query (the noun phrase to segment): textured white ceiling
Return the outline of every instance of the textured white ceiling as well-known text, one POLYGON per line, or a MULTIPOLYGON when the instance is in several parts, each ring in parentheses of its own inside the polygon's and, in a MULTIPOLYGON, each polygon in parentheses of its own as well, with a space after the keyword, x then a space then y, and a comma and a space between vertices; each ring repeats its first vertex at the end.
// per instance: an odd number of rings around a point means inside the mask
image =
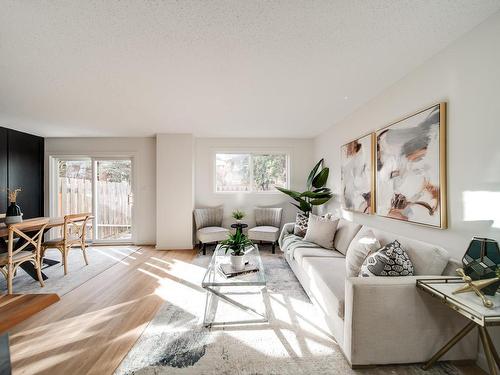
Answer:
POLYGON ((158 133, 192 133, 198 136, 309 137, 315 136, 396 81, 460 36, 500 9, 500 0, 320 0, 162 1, 16 1, 0 0, 0 125, 36 133, 45 136, 148 136, 158 133))

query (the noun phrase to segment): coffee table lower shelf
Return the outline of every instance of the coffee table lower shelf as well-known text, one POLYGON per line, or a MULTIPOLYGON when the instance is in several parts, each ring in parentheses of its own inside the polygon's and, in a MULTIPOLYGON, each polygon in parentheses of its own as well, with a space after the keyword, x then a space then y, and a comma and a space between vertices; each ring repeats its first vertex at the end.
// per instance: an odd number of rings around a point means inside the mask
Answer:
MULTIPOLYGON (((215 326, 239 324, 264 323, 269 322, 266 305, 266 301, 268 298, 267 286, 261 287, 260 291, 254 292, 246 292, 243 294, 252 294, 261 293, 264 306, 264 313, 261 313, 252 307, 243 304, 230 297, 233 292, 221 292, 219 287, 205 285, 203 287, 207 292, 203 325, 206 327, 211 327, 215 326), (215 317, 219 300, 220 299, 241 310, 256 316, 259 318, 236 321, 215 321, 215 317)), ((242 294, 240 291, 234 294, 242 294)), ((241 288, 240 284, 235 286, 241 288)), ((224 288, 230 287, 228 284, 224 288)))

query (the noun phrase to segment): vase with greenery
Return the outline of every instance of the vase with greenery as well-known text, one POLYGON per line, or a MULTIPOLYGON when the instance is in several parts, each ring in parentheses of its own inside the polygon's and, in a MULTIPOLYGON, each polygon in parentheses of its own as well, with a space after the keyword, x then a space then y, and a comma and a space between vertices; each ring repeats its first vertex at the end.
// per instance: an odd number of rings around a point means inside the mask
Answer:
POLYGON ((7 209, 5 220, 5 224, 12 224, 22 222, 22 213, 20 208, 17 204, 17 196, 21 191, 20 187, 15 189, 8 189, 9 205, 7 209))
POLYGON ((307 181, 306 191, 302 192, 298 192, 280 187, 275 188, 286 194, 296 201, 298 203, 290 203, 298 208, 307 218, 312 211, 314 206, 319 206, 328 202, 333 196, 330 189, 325 186, 327 182, 329 174, 329 168, 324 166, 324 159, 322 159, 314 166, 309 175, 307 181))
POLYGON ((244 260, 245 250, 250 247, 254 247, 254 243, 240 231, 236 231, 236 234, 229 234, 227 239, 222 241, 220 244, 222 249, 224 249, 226 254, 230 251, 230 261, 232 266, 234 270, 239 271, 244 269, 245 264, 244 260))
POLYGON ((238 210, 234 210, 232 213, 232 217, 236 220, 237 223, 240 223, 243 218, 245 217, 245 213, 242 211, 238 210))

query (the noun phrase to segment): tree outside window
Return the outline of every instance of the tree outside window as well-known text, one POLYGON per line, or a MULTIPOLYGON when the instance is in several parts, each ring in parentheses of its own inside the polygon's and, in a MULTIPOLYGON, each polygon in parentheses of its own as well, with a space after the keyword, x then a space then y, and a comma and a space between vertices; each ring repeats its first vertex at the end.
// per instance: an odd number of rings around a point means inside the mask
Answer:
POLYGON ((236 153, 216 153, 216 192, 265 192, 274 191, 276 186, 281 187, 287 187, 287 165, 288 159, 286 154, 274 153, 255 153, 250 154, 236 153))

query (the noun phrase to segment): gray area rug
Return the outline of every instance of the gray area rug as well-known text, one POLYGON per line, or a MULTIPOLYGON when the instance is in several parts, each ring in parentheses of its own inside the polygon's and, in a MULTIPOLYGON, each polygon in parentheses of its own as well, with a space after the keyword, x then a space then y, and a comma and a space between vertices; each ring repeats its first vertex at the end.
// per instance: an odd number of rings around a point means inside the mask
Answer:
MULTIPOLYGON (((419 374, 444 375, 459 374, 455 367, 445 363, 437 365, 429 371, 423 371, 417 365, 403 366, 382 366, 371 369, 351 370, 334 339, 330 335, 318 312, 306 295, 281 254, 272 255, 267 247, 261 252, 266 270, 269 294, 265 301, 270 317, 270 324, 239 324, 220 327, 204 328, 202 324, 206 297, 204 291, 200 286, 211 255, 197 257, 193 264, 175 261, 164 264, 168 276, 155 292, 167 300, 118 368, 116 374, 272 374, 419 374)), ((219 303, 216 318, 237 320, 253 318, 238 309, 231 308, 225 303, 219 303)), ((257 309, 263 310, 264 304, 260 295, 247 295, 243 289, 239 300, 257 309)))
MULTIPOLYGON (((81 250, 77 248, 71 249, 68 255, 68 273, 65 277, 62 262, 52 266, 44 266, 43 272, 48 278, 45 282, 45 287, 41 288, 39 283, 20 269, 13 281, 13 289, 14 293, 55 293, 61 296, 67 293, 116 264, 116 263, 126 261, 125 258, 129 256, 141 248, 137 246, 103 246, 99 247, 89 247, 87 250, 89 265, 85 265, 81 250)), ((47 249, 45 257, 61 262, 61 253, 56 249, 47 249)), ((2 293, 7 290, 6 279, 0 275, 0 290, 2 293)))

